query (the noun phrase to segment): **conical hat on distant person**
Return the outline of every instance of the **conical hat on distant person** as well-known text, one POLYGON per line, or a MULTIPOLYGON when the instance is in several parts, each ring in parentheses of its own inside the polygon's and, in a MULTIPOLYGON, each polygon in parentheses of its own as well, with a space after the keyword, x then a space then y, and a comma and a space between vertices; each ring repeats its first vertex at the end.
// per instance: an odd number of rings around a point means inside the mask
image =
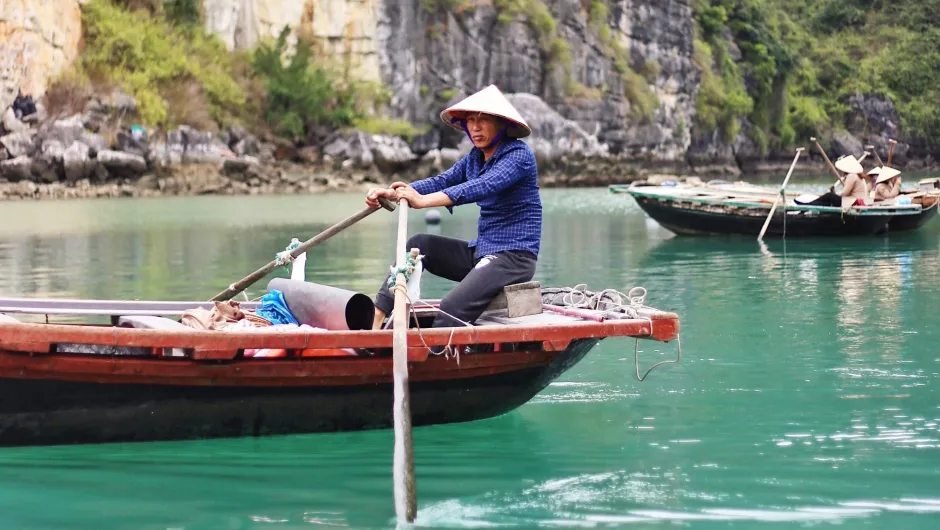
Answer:
POLYGON ((465 120, 467 116, 474 114, 487 114, 501 118, 510 123, 505 135, 514 138, 523 138, 531 135, 531 129, 519 113, 494 84, 489 86, 443 111, 440 116, 444 123, 460 131, 464 130, 460 120, 465 120))
POLYGON ((837 169, 845 173, 849 173, 860 174, 864 173, 864 169, 857 159, 852 155, 847 155, 839 158, 834 164, 837 169))
POLYGON ((888 167, 883 167, 880 172, 876 183, 881 183, 889 180, 899 175, 901 171, 888 167))
POLYGON ((880 166, 876 166, 867 172, 867 175, 874 176, 878 176, 883 168, 880 166))

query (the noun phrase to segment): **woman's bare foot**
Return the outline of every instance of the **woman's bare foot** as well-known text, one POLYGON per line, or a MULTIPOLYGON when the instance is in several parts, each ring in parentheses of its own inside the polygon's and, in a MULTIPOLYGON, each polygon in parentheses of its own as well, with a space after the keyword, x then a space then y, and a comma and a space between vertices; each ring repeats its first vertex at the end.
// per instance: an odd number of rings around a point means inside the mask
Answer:
POLYGON ((383 329, 383 324, 386 317, 386 314, 382 311, 376 307, 373 325, 373 330, 379 330, 383 329))

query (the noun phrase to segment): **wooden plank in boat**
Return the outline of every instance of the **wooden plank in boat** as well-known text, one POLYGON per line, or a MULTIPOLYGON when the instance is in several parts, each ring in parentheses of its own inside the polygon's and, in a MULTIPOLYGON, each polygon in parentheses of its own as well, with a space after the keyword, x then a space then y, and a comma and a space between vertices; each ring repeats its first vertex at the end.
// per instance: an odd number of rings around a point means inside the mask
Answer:
POLYGON ((582 319, 556 313, 545 312, 538 314, 512 318, 509 318, 505 310, 497 312, 486 313, 477 320, 477 325, 545 325, 560 324, 583 321, 582 319))
MULTIPOLYGON (((44 299, 10 298, 0 298, 0 313, 43 314, 68 315, 133 316, 171 316, 180 315, 187 310, 199 307, 210 309, 215 306, 213 302, 197 301, 122 301, 100 300, 44 299)), ((240 308, 253 310, 258 307, 259 302, 240 302, 240 308)))

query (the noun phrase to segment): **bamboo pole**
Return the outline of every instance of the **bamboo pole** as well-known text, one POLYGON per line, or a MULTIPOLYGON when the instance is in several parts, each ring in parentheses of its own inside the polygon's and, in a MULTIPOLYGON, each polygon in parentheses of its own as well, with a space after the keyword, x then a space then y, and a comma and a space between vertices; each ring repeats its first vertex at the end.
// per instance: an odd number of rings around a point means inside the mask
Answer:
POLYGON ((890 145, 888 155, 888 160, 887 165, 889 168, 892 162, 894 150, 897 144, 897 141, 893 139, 889 139, 889 143, 890 145))
POLYGON ((874 145, 869 145, 864 148, 872 152, 879 166, 885 166, 884 162, 882 160, 877 152, 877 151, 874 145))
POLYGON ((832 172, 841 183, 843 180, 838 171, 833 164, 826 153, 822 148, 815 137, 810 138, 815 144, 818 150, 823 157, 832 172))
MULTIPOLYGON (((292 259, 317 246, 345 229, 377 211, 377 208, 366 208, 332 226, 303 243, 289 253, 292 259)), ((240 280, 232 284, 226 289, 215 296, 209 301, 225 301, 232 298, 272 272, 279 265, 276 259, 240 280)), ((378 200, 386 210, 392 211, 396 208, 395 204, 384 198, 378 200)))
MULTIPOLYGON (((394 396, 393 413, 395 438, 394 447, 393 478, 396 515, 399 522, 413 523, 417 513, 416 486, 414 472, 414 462, 411 427, 410 397, 407 355, 408 310, 406 297, 407 293, 407 283, 404 273, 398 272, 396 278, 393 317, 394 321, 393 338, 393 370, 394 396)), ((400 271, 405 264, 405 251, 407 236, 407 218, 409 205, 406 199, 400 200, 398 232, 396 250, 396 265, 400 271)), ((412 255, 416 254, 416 249, 412 249, 412 255)))
POLYGON ((796 154, 786 176, 781 188, 781 194, 775 199, 770 212, 763 226, 757 239, 757 240, 761 242, 768 228, 779 202, 783 196, 785 189, 804 148, 797 148, 796 154))

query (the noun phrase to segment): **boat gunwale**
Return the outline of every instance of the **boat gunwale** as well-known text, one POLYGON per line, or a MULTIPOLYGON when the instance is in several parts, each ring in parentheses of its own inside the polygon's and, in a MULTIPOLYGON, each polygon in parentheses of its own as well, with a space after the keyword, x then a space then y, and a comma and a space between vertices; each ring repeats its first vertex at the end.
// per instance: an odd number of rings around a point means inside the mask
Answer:
MULTIPOLYGON (((333 331, 271 331, 260 329, 253 331, 174 330, 144 329, 110 326, 8 322, 0 322, 0 350, 49 354, 53 344, 85 344, 120 347, 165 348, 192 349, 196 352, 218 352, 268 348, 296 350, 342 348, 391 348, 393 339, 393 330, 333 331)), ((638 319, 608 319, 601 322, 579 321, 564 323, 474 326, 408 330, 409 347, 534 342, 544 342, 622 336, 667 342, 677 338, 679 331, 679 319, 677 314, 657 311, 638 319)))
MULTIPOLYGON (((392 383, 392 357, 355 357, 250 359, 221 363, 208 363, 189 358, 129 357, 117 362, 111 356, 91 355, 23 355, 0 350, 0 378, 86 382, 106 384, 230 387, 350 387, 392 383)), ((573 343, 552 347, 537 347, 514 351, 488 352, 462 355, 459 362, 453 357, 433 356, 421 361, 408 360, 410 377, 414 382, 426 382, 473 378, 547 366, 573 343)))
MULTIPOLYGON (((919 215, 923 210, 923 206, 917 205, 873 206, 860 208, 854 207, 845 210, 840 207, 808 205, 793 205, 789 204, 785 206, 788 212, 799 211, 864 216, 878 216, 919 215)), ((758 202, 728 200, 718 198, 686 197, 632 189, 626 192, 635 198, 639 196, 645 198, 713 205, 718 206, 734 206, 765 210, 769 210, 773 204, 758 202)), ((727 212, 733 215, 735 212, 727 212)))

